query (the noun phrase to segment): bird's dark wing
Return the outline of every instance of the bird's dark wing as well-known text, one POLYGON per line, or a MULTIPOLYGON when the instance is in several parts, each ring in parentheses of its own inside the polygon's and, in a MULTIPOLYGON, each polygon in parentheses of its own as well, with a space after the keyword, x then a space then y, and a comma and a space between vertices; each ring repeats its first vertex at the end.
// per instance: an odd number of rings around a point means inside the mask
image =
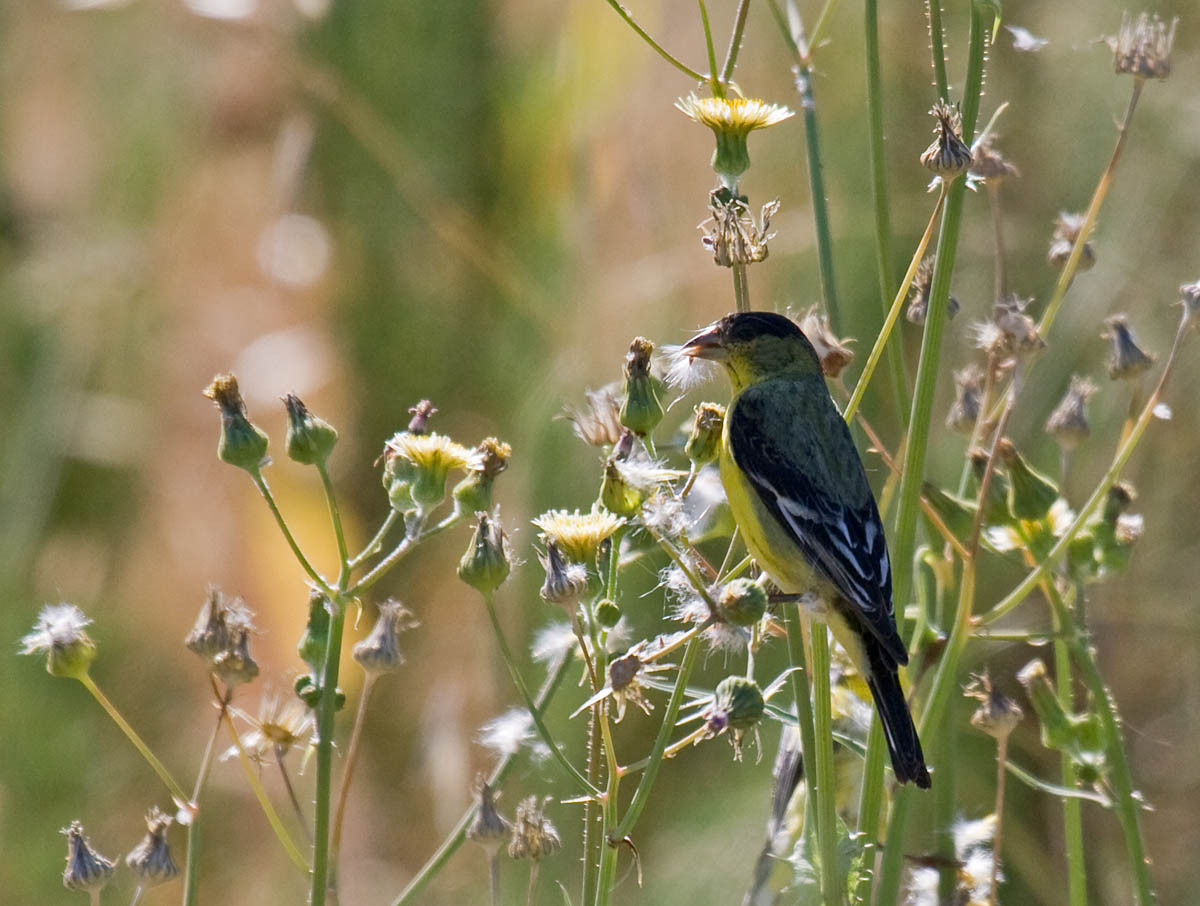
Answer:
POLYGON ((882 645, 887 654, 901 665, 907 662, 907 653, 897 633, 893 613, 890 565, 883 528, 871 490, 848 428, 830 399, 821 377, 810 378, 821 386, 806 386, 803 381, 777 380, 751 386, 741 393, 729 413, 729 440, 734 461, 747 477, 762 503, 792 538, 811 566, 855 609, 863 625, 882 645))

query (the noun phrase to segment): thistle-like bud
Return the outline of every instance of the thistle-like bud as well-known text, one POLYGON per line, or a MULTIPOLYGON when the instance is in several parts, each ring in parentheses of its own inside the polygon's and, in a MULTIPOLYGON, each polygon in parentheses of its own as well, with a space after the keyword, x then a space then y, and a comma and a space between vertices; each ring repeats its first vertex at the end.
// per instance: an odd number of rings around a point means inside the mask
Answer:
POLYGON ((538 555, 546 574, 545 580, 539 595, 549 603, 563 607, 569 615, 573 614, 580 597, 587 590, 588 580, 586 567, 576 563, 568 563, 563 557, 557 544, 552 540, 547 543, 546 555, 538 555))
POLYGON ((650 366, 654 345, 651 341, 638 336, 632 342, 624 364, 624 399, 620 412, 621 423, 631 431, 643 437, 652 432, 662 419, 664 412, 655 383, 650 373, 650 366))
POLYGON ((289 393, 283 399, 287 410, 289 425, 286 438, 286 451, 288 456, 296 462, 306 465, 319 465, 325 462, 338 441, 338 432, 327 422, 309 411, 305 405, 295 394, 289 393))
POLYGON ((851 340, 840 339, 834 335, 828 316, 819 312, 815 305, 805 313, 800 323, 801 330, 810 342, 816 353, 824 375, 830 378, 837 378, 845 367, 853 361, 854 355, 848 344, 851 340))
POLYGON ((468 839, 480 845, 490 858, 495 856, 501 847, 510 837, 512 824, 496 809, 496 794, 488 783, 480 776, 476 781, 474 792, 477 803, 475 817, 465 833, 468 839))
POLYGON ((461 579, 485 595, 490 595, 505 581, 511 569, 511 559, 507 537, 496 515, 490 516, 484 511, 477 514, 478 521, 470 543, 458 566, 458 574, 461 579))
POLYGON ((719 616, 725 621, 736 626, 749 627, 759 622, 765 613, 768 601, 766 592, 760 584, 748 579, 733 579, 721 589, 717 601, 719 616))
POLYGON ((701 244, 712 253, 715 264, 722 267, 753 264, 765 260, 769 253, 768 243, 776 235, 770 231, 771 221, 782 205, 778 199, 763 204, 757 222, 748 205, 746 198, 723 186, 710 192, 709 209, 710 216, 697 227, 703 232, 701 244))
POLYGON ((390 598, 379 605, 379 612, 376 622, 368 636, 354 646, 353 657, 370 677, 394 671, 405 662, 399 646, 399 636, 401 632, 414 628, 419 625, 413 614, 398 600, 390 598))
POLYGON ((715 460, 719 453, 726 409, 719 404, 706 402, 696 407, 693 426, 685 446, 685 453, 697 469, 715 460))
POLYGON ((1123 379, 1128 380, 1138 377, 1156 361, 1156 355, 1141 350, 1124 314, 1116 314, 1106 319, 1105 324, 1107 329, 1103 336, 1111 341, 1112 346, 1108 369, 1110 377, 1115 380, 1123 379))
POLYGON ((253 614, 240 598, 228 598, 214 587, 209 589, 206 599, 192 629, 185 639, 185 646, 207 661, 209 668, 231 686, 241 682, 249 682, 258 675, 258 667, 249 651, 249 638, 254 631, 253 614))
POLYGON ((231 643, 228 648, 216 654, 211 661, 212 670, 230 689, 240 683, 252 682, 259 675, 259 667, 249 651, 250 636, 254 628, 248 623, 231 626, 231 643))
POLYGON ((218 455, 221 460, 254 474, 258 473, 264 463, 269 443, 267 435, 249 421, 245 403, 240 393, 236 377, 228 372, 217 375, 203 393, 221 410, 222 430, 218 448, 218 455))
POLYGON ((1166 23, 1156 14, 1149 16, 1143 12, 1134 20, 1127 13, 1123 14, 1121 26, 1118 34, 1107 41, 1114 54, 1114 71, 1118 74, 1131 74, 1140 79, 1152 78, 1163 80, 1170 75, 1170 59, 1178 18, 1166 23))
POLYGON ((973 676, 971 681, 964 690, 964 694, 979 701, 980 705, 970 719, 971 725, 983 732, 999 740, 1007 738, 1024 716, 1018 704, 994 687, 986 670, 983 674, 973 676))
POLYGON ((1094 383, 1085 377, 1072 376, 1067 392, 1048 418, 1045 429, 1064 451, 1071 451, 1090 435, 1090 429, 1086 409, 1087 401, 1098 389, 1094 383))
POLYGON ((79 679, 85 677, 97 653, 96 645, 84 629, 92 622, 78 607, 68 603, 44 605, 31 632, 22 638, 21 654, 36 654, 44 651, 47 655, 47 671, 54 676, 79 679))
POLYGON ((530 796, 522 801, 517 807, 511 838, 508 847, 508 853, 511 858, 519 860, 528 858, 537 861, 556 853, 561 849, 561 840, 555 827, 545 814, 545 807, 552 800, 548 797, 540 803, 536 796, 530 796))
MULTIPOLYGON (((1080 236, 1086 218, 1084 214, 1060 212, 1055 221, 1055 226, 1048 252, 1048 260, 1055 267, 1060 269, 1065 266, 1080 236)), ((1083 246, 1076 269, 1081 272, 1091 269, 1096 262, 1096 256, 1091 241, 1086 241, 1083 246)))
POLYGON ((765 700, 760 688, 755 681, 746 677, 734 675, 727 677, 719 683, 714 692, 713 700, 703 715, 705 719, 705 737, 710 738, 729 731, 735 759, 740 760, 743 740, 746 733, 756 728, 765 712, 765 700))
POLYGON ((1006 465, 1011 487, 1009 503, 1012 514, 1019 519, 1029 521, 1041 519, 1046 515, 1059 495, 1057 487, 1048 478, 1029 466, 1008 438, 1001 438, 997 449, 998 457, 1006 465))
POLYGON ((172 857, 167 837, 167 830, 174 819, 162 812, 155 806, 146 814, 147 834, 143 839, 126 857, 125 862, 137 875, 140 887, 149 888, 172 880, 179 875, 179 869, 172 857))
POLYGON ((983 391, 985 384, 985 377, 983 372, 977 365, 971 364, 954 373, 955 399, 949 411, 946 421, 946 425, 957 432, 968 435, 972 434, 981 412, 983 391))
POLYGON ((68 840, 68 851, 65 869, 63 875, 63 883, 68 889, 87 892, 98 898, 99 891, 107 884, 115 870, 114 862, 92 849, 90 841, 85 837, 82 824, 78 821, 73 821, 70 826, 61 830, 68 840))
POLYGON ((423 435, 429 433, 428 428, 429 419, 439 411, 429 400, 422 400, 408 410, 412 417, 406 429, 408 433, 415 435, 423 435))
POLYGON ((493 437, 489 437, 480 443, 475 451, 475 460, 468 465, 466 476, 454 487, 453 494, 456 511, 461 514, 489 511, 492 506, 492 490, 496 476, 507 468, 512 452, 511 446, 493 437))
MULTIPOLYGON (((924 324, 926 317, 934 270, 935 257, 930 255, 923 258, 919 264, 910 288, 909 304, 906 310, 906 319, 915 324, 924 324)), ((956 297, 951 294, 948 298, 947 316, 952 319, 962 307, 956 297)))
POLYGON ((748 134, 752 131, 773 125, 791 117, 793 112, 784 107, 771 104, 759 99, 733 98, 700 98, 690 94, 686 99, 679 99, 674 106, 695 122, 709 127, 715 135, 716 145, 711 164, 726 188, 735 192, 739 178, 750 166, 747 144, 748 134))
POLYGON ((976 141, 972 149, 972 160, 968 171, 970 176, 988 181, 990 183, 998 183, 1009 177, 1017 177, 1021 175, 1019 169, 1006 158, 995 146, 995 133, 987 132, 976 141))
POLYGON ((644 500, 644 495, 642 491, 627 481, 615 457, 609 457, 606 462, 599 497, 601 503, 609 511, 620 516, 631 516, 636 514, 644 500))
POLYGON ((929 111, 936 121, 934 129, 935 139, 922 154, 920 159, 922 164, 948 184, 968 169, 972 161, 972 150, 963 140, 961 115, 958 109, 940 101, 929 111))

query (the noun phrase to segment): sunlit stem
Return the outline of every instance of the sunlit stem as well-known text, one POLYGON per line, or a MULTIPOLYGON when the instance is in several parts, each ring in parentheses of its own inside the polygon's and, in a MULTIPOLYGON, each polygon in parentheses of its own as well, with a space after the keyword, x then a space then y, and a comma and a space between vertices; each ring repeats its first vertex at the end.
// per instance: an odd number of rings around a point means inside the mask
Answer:
POLYGON ((331 833, 330 856, 331 874, 336 879, 338 871, 340 850, 349 791, 357 763, 368 704, 377 676, 374 672, 366 672, 345 760, 345 764, 331 833))

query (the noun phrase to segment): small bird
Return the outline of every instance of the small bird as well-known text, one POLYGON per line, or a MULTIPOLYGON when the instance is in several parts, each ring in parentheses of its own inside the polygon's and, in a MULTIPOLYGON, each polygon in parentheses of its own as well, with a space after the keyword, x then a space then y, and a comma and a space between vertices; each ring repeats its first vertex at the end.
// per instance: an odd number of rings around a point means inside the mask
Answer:
POLYGON ((745 312, 725 316, 683 345, 683 355, 722 363, 731 379, 734 395, 725 418, 719 464, 731 510, 751 555, 785 593, 817 592, 828 604, 827 622, 866 680, 879 712, 897 781, 927 788, 932 784, 897 671, 908 659, 894 619, 889 556, 877 507, 849 430, 829 394, 815 350, 799 327, 785 316, 766 312, 745 312))

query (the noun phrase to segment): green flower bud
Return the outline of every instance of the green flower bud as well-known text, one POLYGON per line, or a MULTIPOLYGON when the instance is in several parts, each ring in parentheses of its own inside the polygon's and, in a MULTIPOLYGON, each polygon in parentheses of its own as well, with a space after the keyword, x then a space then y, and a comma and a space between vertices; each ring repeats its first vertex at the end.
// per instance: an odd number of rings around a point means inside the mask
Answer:
POLYGON ((766 591, 755 581, 744 579, 735 579, 724 586, 717 600, 719 614, 722 619, 736 626, 749 627, 757 623, 764 615, 768 602, 766 591))
POLYGON ((306 465, 316 465, 324 463, 332 451, 338 440, 338 432, 327 422, 309 412, 305 405, 296 395, 289 393, 283 398, 287 411, 289 423, 286 440, 286 451, 288 456, 296 462, 306 465))
POLYGON ((94 903, 98 902, 99 892, 111 878, 115 869, 114 863, 91 848, 90 841, 85 837, 82 824, 78 821, 73 821, 70 826, 61 831, 68 839, 67 863, 63 875, 63 883, 68 889, 92 893, 94 903))
POLYGON ((650 362, 654 347, 653 342, 638 336, 631 344, 624 366, 624 399, 620 412, 620 423, 639 436, 646 436, 661 422, 664 413, 653 378, 650 373, 650 362))
POLYGON ((611 629, 618 624, 622 616, 621 610, 617 604, 611 600, 607 599, 603 599, 597 603, 595 610, 595 616, 598 623, 603 629, 611 629))
POLYGON ((40 612, 32 632, 23 637, 21 654, 36 654, 44 651, 47 655, 47 671, 54 676, 79 679, 85 677, 97 653, 96 645, 86 632, 84 628, 92 622, 79 608, 66 602, 55 605, 45 605, 40 612))
MULTIPOLYGON (((314 710, 318 707, 322 690, 311 675, 305 674, 297 678, 294 684, 294 689, 298 697, 309 709, 314 710)), ((335 711, 341 711, 345 705, 346 697, 344 692, 339 686, 335 691, 335 711)))
POLYGON ((456 511, 461 515, 490 510, 492 506, 492 489, 496 475, 507 468, 511 452, 511 446, 493 437, 488 437, 476 449, 476 460, 469 469, 465 478, 460 481, 453 491, 456 511))
POLYGON ((742 733, 755 727, 761 719, 765 710, 765 703, 763 695, 757 683, 751 679, 741 676, 735 675, 727 677, 719 683, 715 691, 713 703, 708 714, 708 728, 714 735, 728 729, 742 733))
POLYGON ((715 460, 719 454, 725 416, 726 412, 725 407, 714 403, 703 403, 696 407, 693 426, 685 446, 685 453, 694 466, 698 468, 715 460))
POLYGON ((320 590, 312 589, 309 593, 308 606, 309 614, 305 630, 298 644, 298 655, 311 669, 314 675, 319 675, 323 669, 328 643, 330 620, 328 599, 320 590))
POLYGON ((637 513, 644 499, 643 493, 627 481, 615 459, 611 456, 606 462, 599 498, 606 510, 619 516, 631 516, 637 513))
POLYGON ((459 577, 485 595, 491 594, 506 580, 511 568, 511 562, 507 538, 496 517, 490 517, 485 511, 478 514, 478 522, 469 545, 460 562, 458 569, 459 577))
POLYGON ((1045 516, 1059 495, 1057 487, 1046 477, 1029 466, 1006 437, 999 442, 998 456, 1006 465, 1011 485, 1009 501, 1011 511, 1016 518, 1027 521, 1039 520, 1045 516))
POLYGON ((179 869, 172 857, 167 837, 167 830, 172 822, 172 818, 162 812, 155 806, 146 814, 147 834, 143 839, 126 857, 126 863, 134 872, 141 887, 148 888, 173 880, 179 873, 179 869))
POLYGON ((214 402, 221 412, 222 431, 218 447, 218 455, 221 460, 257 475, 265 461, 269 441, 267 435, 249 421, 244 401, 239 391, 236 377, 228 372, 217 375, 203 392, 205 396, 214 402))

